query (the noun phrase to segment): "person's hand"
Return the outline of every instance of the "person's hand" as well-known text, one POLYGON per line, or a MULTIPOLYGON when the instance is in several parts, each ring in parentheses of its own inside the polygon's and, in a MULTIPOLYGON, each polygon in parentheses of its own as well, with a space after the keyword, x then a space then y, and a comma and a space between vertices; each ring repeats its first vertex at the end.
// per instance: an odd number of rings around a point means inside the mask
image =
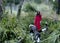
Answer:
POLYGON ((42 30, 42 31, 46 31, 46 28, 45 28, 43 29, 42 30))
POLYGON ((29 27, 29 28, 34 25, 30 24, 29 27))

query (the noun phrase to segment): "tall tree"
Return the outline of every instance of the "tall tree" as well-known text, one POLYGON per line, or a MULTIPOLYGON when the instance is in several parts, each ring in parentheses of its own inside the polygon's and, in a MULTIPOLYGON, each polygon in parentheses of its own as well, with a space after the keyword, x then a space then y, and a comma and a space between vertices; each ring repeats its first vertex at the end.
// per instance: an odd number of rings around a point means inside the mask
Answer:
POLYGON ((24 2, 24 0, 20 0, 19 6, 18 9, 17 18, 19 19, 21 13, 21 9, 24 2))
POLYGON ((2 0, 0 0, 0 14, 2 11, 2 0))
POLYGON ((13 4, 14 0, 7 0, 7 3, 9 3, 11 13, 12 15, 12 2, 13 4))
POLYGON ((58 0, 57 3, 57 14, 60 14, 60 0, 58 0))
POLYGON ((0 19, 2 19, 3 10, 2 7, 2 0, 0 0, 0 19))

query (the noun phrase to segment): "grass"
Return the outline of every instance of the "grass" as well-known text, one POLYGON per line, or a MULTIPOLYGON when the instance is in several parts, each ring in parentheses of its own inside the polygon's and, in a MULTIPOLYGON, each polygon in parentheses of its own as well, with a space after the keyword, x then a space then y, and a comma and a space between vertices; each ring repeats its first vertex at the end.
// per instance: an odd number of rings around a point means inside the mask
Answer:
MULTIPOLYGON (((12 17, 12 18, 8 17, 7 13, 2 20, 0 21, 0 26, 1 28, 0 28, 0 34, 2 34, 0 35, 1 38, 0 38, 0 41, 5 42, 7 40, 10 41, 10 43, 16 43, 18 41, 18 37, 20 37, 23 38, 23 41, 22 41, 23 43, 33 43, 33 41, 31 39, 30 35, 29 35, 29 31, 30 30, 29 27, 28 27, 30 23, 33 23, 34 16, 35 16, 33 12, 30 13, 28 13, 28 15, 22 18, 21 16, 19 21, 16 19, 16 17, 12 17), (14 33, 13 34, 9 34, 10 37, 10 40, 8 40, 8 35, 7 34, 8 34, 8 32, 14 33), (4 36, 2 37, 2 35, 4 36), (2 33, 2 32, 4 32, 2 33), (16 40, 15 40, 16 39, 16 40), (16 41, 16 42, 15 42, 16 41)), ((60 31, 60 21, 57 21, 57 23, 53 19, 44 18, 42 19, 42 23, 41 23, 42 28, 44 28, 44 25, 45 25, 46 20, 48 22, 48 28, 49 28, 48 31, 44 32, 41 33, 41 39, 42 40, 41 43, 52 43, 52 42, 55 43, 57 38, 59 40, 58 38, 60 34, 59 30, 60 31)))
MULTIPOLYGON (((32 41, 30 36, 29 33, 30 27, 29 29, 29 24, 33 23, 31 24, 33 24, 35 14, 36 13, 32 11, 30 12, 22 12, 20 17, 19 22, 16 17, 17 16, 12 15, 14 16, 10 16, 11 14, 9 16, 9 13, 3 14, 3 18, 0 22, 0 43, 5 43, 3 42, 8 41, 11 43, 17 43, 18 42, 18 38, 21 38, 19 37, 23 38, 22 42, 25 43, 33 43, 33 41, 32 41), (9 36, 8 34, 9 32, 9 36), (10 39, 9 40, 9 38, 10 38, 10 39)), ((39 5, 35 4, 34 5, 33 7, 38 10, 42 12, 43 20, 42 18, 42 22, 41 25, 43 29, 45 25, 45 22, 48 22, 48 31, 44 32, 41 33, 41 43, 59 43, 60 41, 60 37, 59 39, 60 34, 59 30, 60 32, 60 21, 56 21, 58 22, 54 21, 54 19, 51 19, 51 15, 53 18, 54 14, 54 11, 51 9, 50 9, 48 5, 42 4, 37 4, 39 5), (36 7, 36 5, 37 5, 37 6, 36 7), (44 7, 41 7, 42 6, 44 7), (46 11, 46 9, 47 9, 47 10, 46 11), (48 11, 48 12, 47 13, 47 11, 48 11)), ((33 5, 33 4, 32 3, 32 5, 33 5)), ((15 15, 15 12, 14 13, 15 15)), ((7 43, 8 42, 6 42, 6 43, 7 43)))

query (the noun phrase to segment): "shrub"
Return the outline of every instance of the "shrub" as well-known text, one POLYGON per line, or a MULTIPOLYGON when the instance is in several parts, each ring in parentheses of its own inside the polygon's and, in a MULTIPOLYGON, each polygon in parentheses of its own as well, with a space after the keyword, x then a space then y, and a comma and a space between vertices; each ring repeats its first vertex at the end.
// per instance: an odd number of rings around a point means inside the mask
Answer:
POLYGON ((24 6, 23 10, 26 12, 30 12, 32 11, 36 12, 37 10, 32 6, 30 6, 32 5, 28 3, 24 6))

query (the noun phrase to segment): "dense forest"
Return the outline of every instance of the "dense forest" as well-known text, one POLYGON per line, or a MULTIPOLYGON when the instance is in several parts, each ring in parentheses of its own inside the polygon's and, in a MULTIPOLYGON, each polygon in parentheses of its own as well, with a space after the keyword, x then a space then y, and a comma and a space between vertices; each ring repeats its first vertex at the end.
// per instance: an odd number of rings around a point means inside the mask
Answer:
POLYGON ((45 22, 48 22, 48 30, 44 32, 39 33, 41 34, 41 39, 40 43, 60 43, 60 0, 0 0, 0 43, 33 43, 33 40, 31 40, 30 31, 29 24, 33 23, 34 21, 34 16, 35 16, 37 11, 40 11, 42 15, 42 20, 41 25, 43 29, 45 25, 44 26, 45 22))

